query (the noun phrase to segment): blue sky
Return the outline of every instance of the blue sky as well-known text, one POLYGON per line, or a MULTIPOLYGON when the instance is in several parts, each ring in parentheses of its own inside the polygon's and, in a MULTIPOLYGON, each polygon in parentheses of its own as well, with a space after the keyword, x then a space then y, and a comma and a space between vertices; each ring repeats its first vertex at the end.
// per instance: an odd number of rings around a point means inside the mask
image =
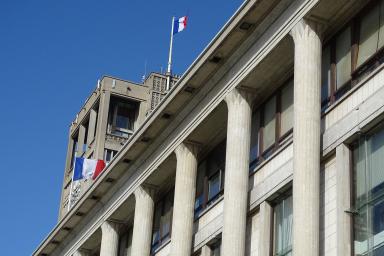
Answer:
POLYGON ((182 16, 189 12, 189 23, 186 31, 176 35, 174 43, 174 72, 182 74, 229 18, 243 1, 239 0, 222 1, 216 0, 154 1, 124 0, 108 1, 104 0, 62 1, 37 0, 33 1, 9 0, 1 0, 0 5, 0 152, 2 183, 0 187, 0 241, 1 255, 29 255, 56 224, 57 220, 69 125, 87 97, 94 88, 98 78, 105 74, 139 82, 144 72, 144 64, 147 60, 147 71, 159 71, 166 68, 171 22, 171 15, 182 16))

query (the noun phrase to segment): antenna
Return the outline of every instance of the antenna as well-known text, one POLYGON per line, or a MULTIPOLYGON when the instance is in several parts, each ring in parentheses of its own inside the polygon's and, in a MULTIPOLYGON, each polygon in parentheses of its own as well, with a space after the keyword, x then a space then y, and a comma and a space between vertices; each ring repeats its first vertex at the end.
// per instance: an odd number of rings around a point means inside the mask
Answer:
POLYGON ((144 84, 145 79, 147 75, 147 58, 144 63, 144 73, 142 77, 142 81, 144 84))

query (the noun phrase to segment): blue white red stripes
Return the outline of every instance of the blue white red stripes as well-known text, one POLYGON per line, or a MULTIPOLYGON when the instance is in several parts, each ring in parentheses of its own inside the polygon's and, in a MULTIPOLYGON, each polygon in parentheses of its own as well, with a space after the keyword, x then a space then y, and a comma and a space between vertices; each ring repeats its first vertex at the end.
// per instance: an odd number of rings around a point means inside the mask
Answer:
POLYGON ((173 34, 175 34, 182 31, 186 28, 187 24, 187 16, 184 16, 174 20, 174 23, 173 34))
POLYGON ((97 178, 97 177, 103 170, 105 166, 105 162, 102 160, 88 159, 77 157, 76 156, 75 161, 75 162, 73 178, 74 181, 83 179, 87 179, 92 178, 93 180, 97 178))

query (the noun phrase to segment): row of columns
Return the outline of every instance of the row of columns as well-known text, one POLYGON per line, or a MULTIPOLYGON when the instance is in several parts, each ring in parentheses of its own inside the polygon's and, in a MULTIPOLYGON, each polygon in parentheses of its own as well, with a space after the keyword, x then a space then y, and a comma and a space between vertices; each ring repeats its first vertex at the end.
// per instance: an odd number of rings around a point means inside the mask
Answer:
MULTIPOLYGON (((291 33, 295 44, 294 91, 294 152, 293 205, 293 252, 294 256, 318 255, 319 244, 320 144, 320 110, 321 42, 317 28, 314 23, 302 20, 293 29, 291 33)), ((249 162, 253 94, 245 89, 237 88, 228 93, 225 99, 228 109, 227 142, 222 243, 222 256, 244 256, 248 198, 249 162)), ((171 256, 191 256, 192 247, 194 208, 198 159, 198 145, 183 142, 175 150, 177 160, 173 220, 171 240, 171 256)), ((135 192, 136 203, 133 232, 132 255, 139 256, 150 256, 152 225, 154 212, 153 189, 141 185, 135 192)), ((102 227, 101 256, 117 255, 118 236, 114 223, 106 222, 102 227)), ((266 224, 271 217, 272 211, 271 206, 267 204, 261 204, 262 217, 266 224)), ((272 241, 263 239, 260 249, 261 255, 266 255, 272 241)), ((270 232, 268 226, 261 229, 270 232)))

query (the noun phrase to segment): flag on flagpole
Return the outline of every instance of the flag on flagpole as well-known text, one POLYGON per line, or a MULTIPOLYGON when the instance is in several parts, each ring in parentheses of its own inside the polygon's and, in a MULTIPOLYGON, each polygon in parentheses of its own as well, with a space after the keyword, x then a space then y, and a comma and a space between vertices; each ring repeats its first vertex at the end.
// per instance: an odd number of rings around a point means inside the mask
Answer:
POLYGON ((94 181, 103 170, 105 166, 105 162, 103 160, 87 159, 79 157, 76 157, 73 177, 73 181, 92 178, 94 181))
POLYGON ((184 16, 174 20, 174 24, 173 35, 184 30, 186 28, 187 24, 187 16, 184 16))

